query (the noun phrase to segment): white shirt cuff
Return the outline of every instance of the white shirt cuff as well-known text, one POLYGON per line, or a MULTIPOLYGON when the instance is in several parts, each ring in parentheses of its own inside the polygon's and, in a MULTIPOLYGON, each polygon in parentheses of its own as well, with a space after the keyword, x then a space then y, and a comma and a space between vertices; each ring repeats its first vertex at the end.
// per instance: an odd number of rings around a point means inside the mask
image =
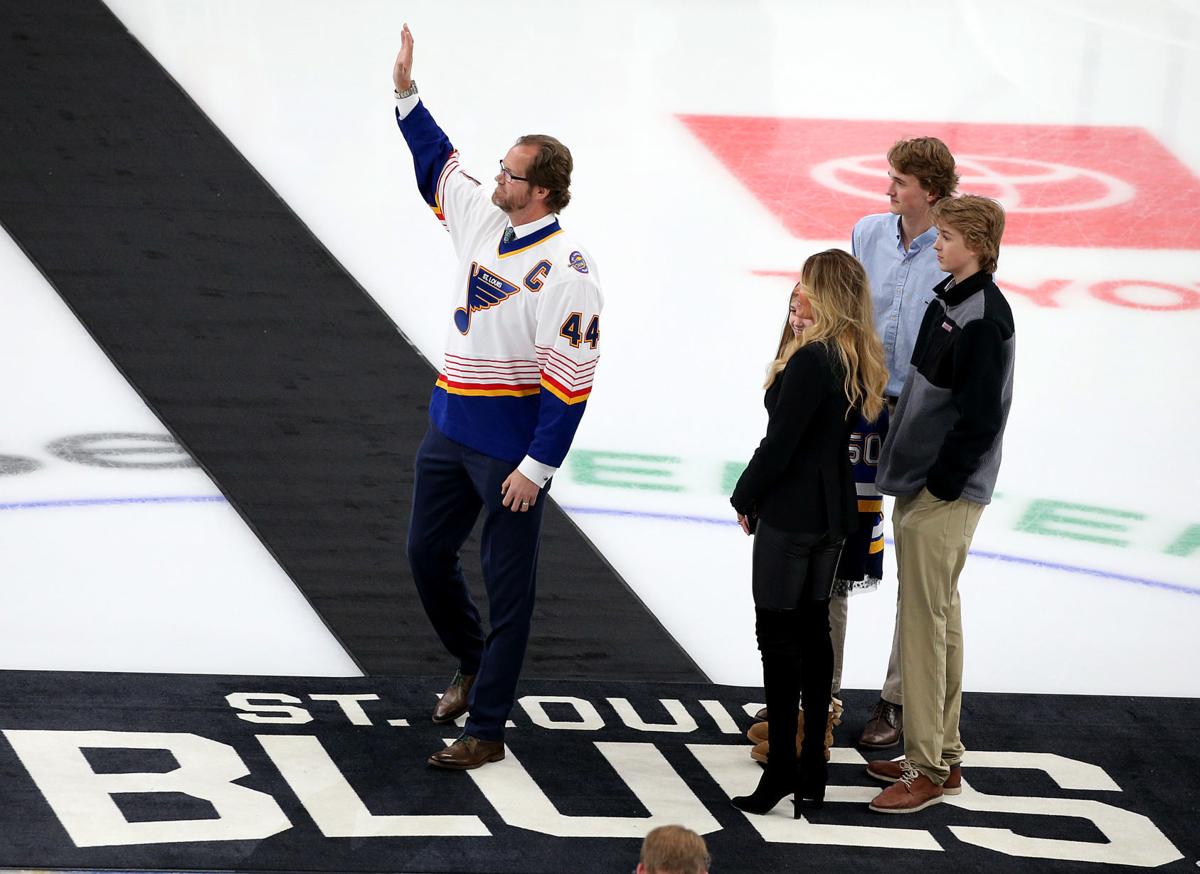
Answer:
POLYGON ((516 470, 533 482, 540 488, 544 488, 546 484, 558 469, 544 464, 526 455, 516 470))
POLYGON ((415 108, 419 101, 419 94, 412 94, 407 97, 396 99, 396 109, 400 120, 403 120, 415 108))

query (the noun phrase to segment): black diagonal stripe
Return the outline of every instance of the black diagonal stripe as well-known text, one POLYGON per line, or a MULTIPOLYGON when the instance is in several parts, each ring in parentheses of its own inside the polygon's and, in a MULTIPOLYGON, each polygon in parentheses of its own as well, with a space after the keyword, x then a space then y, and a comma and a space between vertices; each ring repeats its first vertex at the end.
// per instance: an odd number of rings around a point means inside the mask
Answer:
MULTIPOLYGON (((452 667, 429 629, 409 576, 403 548, 410 504, 411 460, 424 426, 433 373, 383 313, 178 86, 98 0, 0 1, 0 220, 138 392, 207 471, 356 659, 371 673, 441 673, 452 667)), ((540 579, 541 601, 555 609, 538 611, 527 673, 594 678, 700 679, 702 674, 561 513, 547 512, 540 579)))

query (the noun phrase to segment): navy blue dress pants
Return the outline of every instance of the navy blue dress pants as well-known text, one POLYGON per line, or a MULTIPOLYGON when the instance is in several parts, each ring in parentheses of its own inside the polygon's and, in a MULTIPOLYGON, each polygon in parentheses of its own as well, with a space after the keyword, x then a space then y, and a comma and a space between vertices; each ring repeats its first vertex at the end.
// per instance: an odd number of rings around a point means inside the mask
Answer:
POLYGON ((535 579, 542 518, 549 482, 527 512, 514 512, 502 506, 501 485, 517 464, 489 456, 452 441, 431 425, 416 455, 413 506, 406 551, 422 603, 442 643, 459 662, 462 673, 478 675, 470 694, 466 733, 487 741, 503 740, 505 723, 514 703, 516 688, 528 641, 535 596, 535 579), (479 611, 470 594, 459 557, 460 548, 483 510, 484 516, 480 547, 481 568, 489 605, 490 633, 485 635, 479 611))

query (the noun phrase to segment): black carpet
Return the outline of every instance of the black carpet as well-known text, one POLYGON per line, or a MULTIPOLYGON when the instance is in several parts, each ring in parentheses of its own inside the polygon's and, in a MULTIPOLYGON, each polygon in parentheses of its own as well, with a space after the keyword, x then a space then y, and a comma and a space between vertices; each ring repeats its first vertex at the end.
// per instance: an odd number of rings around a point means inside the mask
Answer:
POLYGON ((1198 852, 1196 778, 1200 764, 1191 736, 1200 713, 1196 700, 968 694, 963 713, 967 787, 960 799, 908 817, 869 813, 865 803, 879 789, 846 743, 860 732, 873 696, 850 693, 825 807, 795 822, 788 801, 764 818, 733 810, 727 796, 752 789, 760 770, 748 756, 746 705, 757 706, 758 690, 696 684, 524 681, 508 735, 509 759, 468 774, 430 769, 423 760, 455 732, 427 721, 440 680, 278 678, 23 672, 0 672, 0 866, 315 872, 610 872, 631 870, 651 813, 707 831, 715 872, 840 871, 1056 871, 1123 870, 1113 859, 1174 871, 1195 871, 1198 852), (418 817, 462 817, 451 825, 418 817))
MULTIPOLYGON (((404 557, 414 451, 424 431, 434 373, 372 300, 99 0, 2 0, 0 15, 0 220, 123 374, 208 473, 368 674, 449 674, 453 669, 421 611, 404 557)), ((531 675, 590 678, 703 680, 700 671, 562 513, 550 506, 545 515, 538 611, 526 670, 531 675)), ((469 572, 478 567, 474 541, 463 557, 469 572)))

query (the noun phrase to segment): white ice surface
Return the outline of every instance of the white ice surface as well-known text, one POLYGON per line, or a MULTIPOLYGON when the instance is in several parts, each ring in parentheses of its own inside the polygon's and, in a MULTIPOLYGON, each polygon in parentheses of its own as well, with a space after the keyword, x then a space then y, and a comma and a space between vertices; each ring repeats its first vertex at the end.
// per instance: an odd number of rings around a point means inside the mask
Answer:
POLYGON ((164 448, 139 438, 109 438, 84 444, 112 464, 186 463, 188 467, 104 467, 64 458, 47 448, 63 438, 112 433, 170 436, 104 355, 54 291, 7 234, 0 232, 0 279, 5 317, 0 323, 0 343, 6 365, 0 375, 6 414, 0 453, 8 457, 7 475, 0 476, 0 549, 4 605, 0 612, 0 667, 11 669, 134 671, 274 675, 361 676, 359 669, 206 475, 183 452, 117 454, 106 450, 164 448))
MULTIPOLYGON (((409 156, 391 118, 390 68, 405 19, 417 35, 416 77, 426 102, 481 180, 520 132, 549 130, 575 153, 574 201, 564 216, 602 265, 606 296, 604 351, 593 399, 553 494, 712 679, 754 685, 759 675, 749 599, 749 545, 726 520, 730 518, 721 465, 747 459, 765 425, 758 385, 786 304, 789 280, 754 276, 753 270, 795 270, 809 252, 848 240, 796 239, 675 117, 683 113, 829 118, 1136 126, 1147 129, 1195 175, 1200 161, 1200 16, 1191 4, 1066 2, 866 4, 766 3, 334 3, 309 0, 185 3, 109 0, 109 5, 432 361, 440 357, 453 262, 448 240, 414 190, 409 156), (601 485, 581 466, 589 450, 678 459, 634 462, 667 470, 674 492, 601 485)), ((998 281, 1030 286, 1052 276, 1075 280, 1053 309, 1010 294, 1018 326, 1017 384, 997 502, 983 516, 962 582, 969 690, 1200 695, 1200 550, 1173 556, 1166 549, 1200 519, 1189 497, 1200 483, 1193 445, 1200 415, 1194 402, 1200 310, 1151 311, 1106 304, 1084 292, 1088 281, 1150 279, 1200 289, 1200 254, 1133 238, 1118 248, 1006 245, 998 281), (1087 504, 1086 519, 1120 525, 1120 546, 1085 541, 1096 528, 1065 522, 1029 531, 1028 514, 1034 500, 1087 504)), ((889 641, 895 587, 891 565, 883 592, 853 599, 844 681, 847 687, 878 687, 889 641)), ((624 474, 610 478, 662 484, 662 478, 624 474)), ((1144 289, 1144 303, 1166 303, 1163 293, 1144 289)))

